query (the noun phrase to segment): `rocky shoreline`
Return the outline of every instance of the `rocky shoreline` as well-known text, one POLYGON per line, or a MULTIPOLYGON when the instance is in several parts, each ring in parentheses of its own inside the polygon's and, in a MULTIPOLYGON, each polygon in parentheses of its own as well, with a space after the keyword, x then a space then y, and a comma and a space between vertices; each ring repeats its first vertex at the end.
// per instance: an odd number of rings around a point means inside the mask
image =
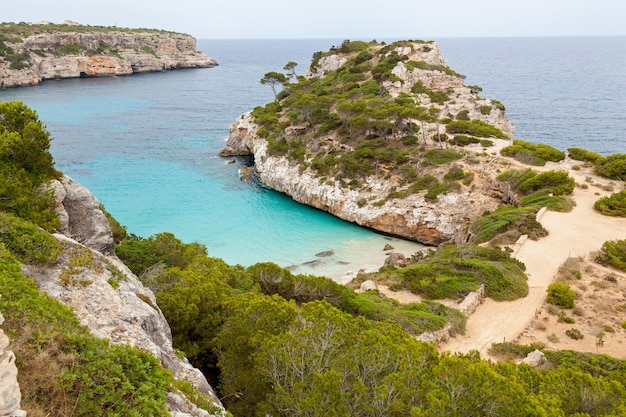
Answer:
MULTIPOLYGON (((347 221, 393 236, 435 246, 445 243, 463 243, 467 241, 466 227, 486 211, 494 211, 501 203, 506 191, 487 169, 498 149, 509 144, 511 140, 490 137, 491 147, 486 147, 481 144, 466 146, 463 151, 465 156, 454 164, 473 175, 472 187, 463 187, 439 195, 435 200, 426 198, 425 193, 409 193, 400 198, 393 198, 394 192, 406 189, 406 181, 389 170, 377 166, 374 174, 359 179, 360 187, 351 187, 333 178, 329 181, 311 167, 313 157, 305 157, 304 164, 271 151, 266 135, 260 134, 261 127, 256 121, 251 111, 242 115, 230 125, 227 146, 218 154, 225 157, 240 156, 253 156, 255 169, 261 182, 272 189, 287 194, 297 201, 325 211, 347 221)), ((464 114, 467 118, 490 124, 501 130, 507 137, 511 137, 515 126, 505 117, 503 110, 491 101, 478 96, 479 87, 464 85, 462 76, 448 69, 435 42, 426 45, 400 46, 389 53, 407 57, 409 64, 399 61, 391 71, 392 77, 382 84, 388 97, 405 97, 419 86, 427 86, 429 91, 445 92, 449 100, 442 104, 424 94, 417 94, 415 100, 422 105, 444 115, 464 114), (418 61, 425 69, 408 65, 418 61)), ((304 127, 290 125, 280 134, 287 144, 292 140, 303 140, 329 152, 351 152, 341 139, 331 134, 309 139, 301 139, 304 127)), ((414 148, 444 149, 440 137, 446 137, 444 124, 432 121, 420 121, 420 143, 414 148)), ((314 74, 309 70, 308 79, 321 79, 325 75, 340 70, 349 59, 340 53, 323 57, 317 62, 314 74)), ((415 164, 420 175, 427 174, 443 178, 443 168, 421 166, 419 161, 415 164)))
POLYGON ((95 29, 86 33, 77 32, 41 33, 4 42, 4 58, 0 53, 0 78, 3 88, 37 85, 46 80, 57 79, 128 75, 138 73, 155 72, 187 68, 210 68, 218 65, 218 61, 196 50, 196 39, 189 35, 165 32, 147 31, 99 31, 95 29), (11 59, 5 51, 11 51, 11 59))

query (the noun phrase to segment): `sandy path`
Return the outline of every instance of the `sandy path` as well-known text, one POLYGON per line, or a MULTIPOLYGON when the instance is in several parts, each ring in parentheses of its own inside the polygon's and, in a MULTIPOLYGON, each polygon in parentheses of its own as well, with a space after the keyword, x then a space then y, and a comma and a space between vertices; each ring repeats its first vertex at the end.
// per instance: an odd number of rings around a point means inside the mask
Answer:
MULTIPOLYGON (((551 283, 557 272, 560 265, 570 256, 582 256, 599 249, 606 240, 626 239, 626 219, 601 215, 593 209, 594 202, 601 197, 612 193, 590 185, 588 189, 576 188, 573 194, 576 206, 570 213, 562 213, 547 211, 540 220, 542 224, 549 232, 548 236, 538 241, 528 240, 519 251, 516 257, 526 264, 529 280, 529 294, 525 298, 510 302, 496 302, 487 298, 468 319, 466 335, 453 338, 441 346, 440 350, 465 353, 471 350, 478 350, 484 358, 488 357, 487 351, 493 342, 512 341, 530 324, 545 298, 547 286, 551 283)), ((585 175, 577 173, 569 172, 579 184, 585 183, 585 175)), ((594 176, 594 181, 602 181, 594 176)))

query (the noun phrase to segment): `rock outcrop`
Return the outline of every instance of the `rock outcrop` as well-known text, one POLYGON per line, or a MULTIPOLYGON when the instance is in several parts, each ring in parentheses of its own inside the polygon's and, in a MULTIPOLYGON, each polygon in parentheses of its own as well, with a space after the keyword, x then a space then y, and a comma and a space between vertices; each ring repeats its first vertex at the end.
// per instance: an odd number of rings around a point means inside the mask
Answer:
POLYGON ((63 32, 41 33, 24 38, 21 42, 13 41, 5 41, 6 47, 11 49, 15 55, 24 57, 17 68, 0 56, 0 78, 3 87, 11 87, 35 85, 49 79, 127 75, 135 73, 161 71, 185 68, 206 68, 218 65, 218 61, 196 50, 196 40, 188 35, 155 31, 116 31, 112 29, 107 31, 100 31, 94 28, 93 32, 63 32))
MULTIPOLYGON (((430 245, 437 245, 448 242, 464 242, 466 227, 487 210, 494 211, 502 202, 502 191, 491 177, 481 174, 482 165, 467 158, 468 162, 459 161, 457 165, 475 174, 471 187, 465 187, 439 195, 436 202, 426 198, 425 193, 409 193, 401 198, 392 197, 407 184, 383 166, 376 166, 375 174, 358 178, 359 185, 353 188, 338 178, 326 178, 311 167, 315 153, 341 155, 354 151, 336 131, 326 135, 311 134, 311 138, 303 139, 307 128, 303 126, 288 126, 279 135, 288 142, 293 139, 307 142, 303 164, 269 150, 268 141, 259 134, 259 128, 251 113, 245 113, 231 124, 227 146, 220 152, 220 156, 253 155, 258 179, 265 185, 290 196, 297 201, 328 212, 347 221, 388 234, 430 245)), ((440 116, 436 118, 413 120, 419 127, 419 146, 442 149, 446 135, 445 124, 439 122, 439 117, 451 119, 460 113, 467 120, 478 120, 497 128, 508 138, 515 129, 496 102, 480 98, 474 88, 463 85, 463 77, 448 68, 435 43, 408 43, 387 52, 396 56, 407 56, 395 64, 388 79, 381 81, 385 97, 411 97, 417 107, 428 108, 440 116), (448 98, 443 102, 435 99, 435 90, 448 98)), ((348 54, 337 54, 320 57, 308 77, 321 77, 340 68, 350 60, 348 54)), ((426 167, 417 162, 410 167, 420 175, 433 173, 441 179, 446 172, 435 172, 436 167, 426 167)), ((492 143, 506 143, 507 139, 489 138, 492 143)), ((484 153, 483 145, 476 145, 476 152, 484 153)), ((289 116, 282 116, 281 122, 289 121, 289 116)))
POLYGON ((494 210, 500 205, 499 190, 493 190, 493 182, 487 178, 476 177, 474 189, 461 193, 452 193, 440 196, 437 203, 430 202, 421 194, 410 195, 403 199, 390 199, 381 205, 361 204, 362 201, 373 202, 379 201, 391 192, 398 183, 380 176, 368 176, 360 189, 351 189, 336 182, 330 183, 322 181, 313 170, 309 169, 303 171, 299 165, 291 163, 286 157, 271 156, 268 152, 268 142, 257 134, 258 127, 250 113, 246 113, 231 124, 227 146, 219 155, 225 156, 244 155, 254 155, 255 167, 261 182, 272 189, 285 193, 297 201, 328 212, 347 221, 388 234, 430 245, 438 245, 445 242, 452 242, 463 237, 463 229, 486 210, 494 210))
MULTIPOLYGON (((63 254, 55 264, 46 268, 24 265, 21 272, 35 280, 39 288, 50 296, 71 307, 77 317, 95 336, 108 339, 115 344, 129 344, 147 351, 159 359, 163 366, 171 370, 176 378, 192 382, 198 390, 211 398, 219 411, 215 415, 220 416, 225 414, 220 402, 203 374, 185 359, 179 358, 173 348, 171 330, 157 303, 154 295, 113 253, 113 240, 108 222, 101 210, 98 202, 91 192, 65 175, 61 181, 54 182, 52 187, 58 200, 57 210, 63 220, 60 232, 53 235, 64 247, 63 254), (85 266, 85 259, 89 260, 85 266)), ((168 397, 168 404, 173 415, 206 417, 210 415, 207 411, 198 408, 186 400, 171 393, 168 397)))
MULTIPOLYGON (((20 409, 21 397, 20 388, 17 379, 17 368, 15 364, 15 356, 12 351, 6 349, 9 344, 9 340, 2 329, 0 329, 0 417, 24 417, 28 413, 20 409)), ((4 318, 0 312, 0 325, 4 323, 4 318)))
POLYGON ((114 241, 109 223, 98 201, 90 191, 66 175, 62 176, 61 181, 53 181, 51 185, 56 197, 57 204, 55 210, 61 221, 59 232, 64 235, 85 245, 105 255, 112 255, 114 251, 114 241))

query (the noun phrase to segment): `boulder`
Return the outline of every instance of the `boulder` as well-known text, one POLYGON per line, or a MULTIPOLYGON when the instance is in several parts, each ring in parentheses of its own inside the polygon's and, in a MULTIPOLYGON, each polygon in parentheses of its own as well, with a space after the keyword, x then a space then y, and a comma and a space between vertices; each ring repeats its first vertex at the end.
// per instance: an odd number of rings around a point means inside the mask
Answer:
POLYGON ((92 193, 83 186, 65 174, 61 180, 52 182, 51 187, 55 194, 57 201, 56 211, 61 220, 60 233, 85 245, 105 255, 110 255, 114 253, 114 240, 109 223, 98 201, 92 193))
POLYGON ((544 353, 538 350, 535 350, 531 352, 522 360, 518 363, 524 363, 536 368, 541 366, 547 362, 547 360, 544 353))
POLYGON ((371 290, 377 290, 377 286, 375 282, 371 280, 366 280, 361 284, 360 289, 363 292, 371 290))
POLYGON ((406 266, 407 263, 405 255, 401 253, 393 252, 389 254, 389 256, 384 260, 384 265, 391 265, 395 267, 401 267, 406 266))

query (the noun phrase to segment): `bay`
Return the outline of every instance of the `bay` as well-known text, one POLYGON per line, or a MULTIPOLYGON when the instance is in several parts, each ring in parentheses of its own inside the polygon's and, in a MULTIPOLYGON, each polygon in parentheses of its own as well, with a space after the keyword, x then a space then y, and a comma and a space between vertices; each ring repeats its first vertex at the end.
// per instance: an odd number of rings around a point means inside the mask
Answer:
MULTIPOLYGON (((210 69, 186 70, 110 78, 46 81, 40 86, 0 91, 1 100, 21 100, 35 109, 54 137, 51 149, 58 168, 88 187, 114 216, 133 233, 146 236, 169 230, 183 240, 205 243, 210 255, 245 265, 268 260, 283 266, 296 266, 295 272, 323 274, 342 280, 360 269, 378 267, 384 258, 383 246, 387 243, 409 254, 424 246, 383 236, 297 203, 286 196, 253 183, 239 181, 238 170, 245 162, 238 160, 233 164, 217 155, 227 139, 228 125, 244 112, 273 100, 271 89, 258 82, 267 71, 281 71, 286 62, 297 61, 296 73, 304 74, 313 53, 340 44, 341 40, 318 39, 314 40, 198 40, 198 48, 219 60, 220 66, 210 69), (331 257, 316 257, 316 253, 332 251, 331 257)), ((547 143, 564 150, 574 145, 605 154, 624 152, 626 125, 626 74, 622 70, 626 63, 626 38, 509 38, 505 39, 437 39, 449 66, 467 76, 465 83, 483 86, 483 96, 500 100, 507 108, 507 115, 517 127, 515 136, 524 140, 547 143)))

